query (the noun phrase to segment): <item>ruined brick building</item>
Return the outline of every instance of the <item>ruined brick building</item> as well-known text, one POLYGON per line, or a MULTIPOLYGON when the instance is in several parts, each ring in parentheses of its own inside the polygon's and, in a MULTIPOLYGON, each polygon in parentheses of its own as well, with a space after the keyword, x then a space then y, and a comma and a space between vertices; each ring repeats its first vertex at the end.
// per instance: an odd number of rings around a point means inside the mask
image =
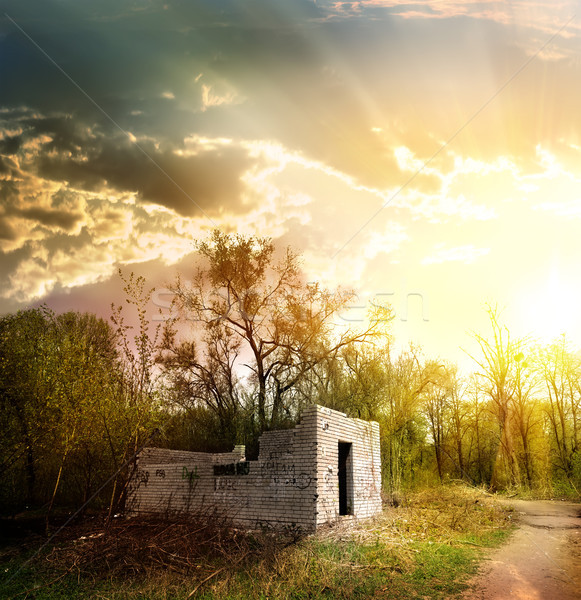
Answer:
POLYGON ((246 461, 243 446, 237 446, 233 452, 216 454, 147 448, 140 453, 128 496, 128 514, 193 512, 215 510, 229 516, 235 524, 251 527, 270 526, 293 526, 309 530, 347 515, 358 518, 369 517, 381 511, 381 476, 379 427, 378 423, 349 418, 342 413, 319 406, 311 406, 304 411, 300 422, 294 429, 266 432, 260 438, 260 451, 258 461, 246 461))

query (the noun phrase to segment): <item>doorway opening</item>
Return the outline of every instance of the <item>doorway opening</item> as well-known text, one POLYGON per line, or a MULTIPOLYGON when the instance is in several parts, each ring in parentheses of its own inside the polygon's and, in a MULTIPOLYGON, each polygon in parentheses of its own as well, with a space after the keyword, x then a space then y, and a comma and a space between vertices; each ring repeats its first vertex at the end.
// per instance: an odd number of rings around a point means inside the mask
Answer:
POLYGON ((353 484, 352 461, 352 443, 344 442, 338 442, 338 469, 339 491, 339 515, 349 515, 353 514, 353 484))

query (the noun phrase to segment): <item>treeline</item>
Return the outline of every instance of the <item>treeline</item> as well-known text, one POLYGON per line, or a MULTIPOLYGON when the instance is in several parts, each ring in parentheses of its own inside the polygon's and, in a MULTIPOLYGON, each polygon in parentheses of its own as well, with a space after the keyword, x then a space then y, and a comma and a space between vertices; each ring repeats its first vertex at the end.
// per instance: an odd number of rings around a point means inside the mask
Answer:
POLYGON ((461 378, 455 365, 422 357, 421 350, 412 348, 396 357, 390 356, 390 347, 371 347, 344 354, 325 402, 350 414, 378 420, 381 426, 382 456, 386 490, 396 491, 409 486, 434 483, 457 479, 493 490, 529 491, 543 496, 558 495, 580 496, 581 484, 580 419, 581 415, 581 355, 571 347, 564 336, 545 346, 539 346, 525 340, 512 340, 507 329, 500 324, 498 311, 490 309, 489 313, 491 326, 489 337, 477 336, 481 351, 474 359, 474 373, 461 378))
POLYGON ((113 512, 122 509, 130 467, 121 468, 144 442, 189 450, 227 451, 236 443, 246 444, 250 457, 258 455, 257 439, 263 431, 294 426, 306 404, 317 403, 380 423, 385 491, 395 493, 409 486, 458 478, 494 489, 530 489, 536 492, 578 494, 581 484, 579 437, 581 357, 561 338, 548 347, 536 348, 525 340, 512 340, 495 310, 490 309, 490 333, 477 338, 480 348, 471 377, 462 378, 453 364, 427 358, 415 347, 394 357, 388 327, 393 315, 389 306, 374 306, 365 328, 338 327, 336 316, 353 299, 349 291, 330 292, 304 280, 298 256, 289 249, 278 253, 269 239, 228 235, 217 231, 197 245, 199 261, 187 280, 178 279, 173 286, 174 301, 163 325, 152 326, 148 318, 154 316, 144 278, 122 277, 126 299, 125 307, 113 306, 110 323, 88 313, 55 314, 43 307, 0 317, 0 510, 5 513, 36 507, 50 513, 55 507, 80 507, 110 480, 92 504, 113 512))
MULTIPOLYGON (((118 308, 113 315, 118 324, 117 328, 92 314, 71 312, 57 315, 45 307, 21 311, 0 319, 0 503, 2 513, 41 508, 47 513, 58 507, 77 507, 86 502, 119 468, 155 429, 160 417, 157 394, 151 378, 151 364, 143 363, 142 356, 130 349, 124 321, 118 308)), ((112 512, 122 504, 128 472, 126 468, 112 479, 104 494, 99 499, 100 506, 107 504, 112 512)), ((135 342, 148 337, 145 329, 135 336, 135 342)))

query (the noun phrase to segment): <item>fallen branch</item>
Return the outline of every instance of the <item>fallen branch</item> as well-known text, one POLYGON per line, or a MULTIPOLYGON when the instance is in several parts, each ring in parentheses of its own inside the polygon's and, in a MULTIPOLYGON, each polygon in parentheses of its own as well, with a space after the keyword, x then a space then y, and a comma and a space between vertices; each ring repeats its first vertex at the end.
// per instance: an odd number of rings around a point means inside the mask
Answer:
POLYGON ((186 598, 186 600, 190 598, 199 590, 201 586, 214 577, 223 571, 228 567, 226 566, 223 567, 214 572, 203 580, 190 592, 186 598))
POLYGON ((225 570, 230 566, 234 566, 238 564, 247 556, 249 552, 245 552, 240 558, 235 561, 230 565, 226 565, 211 574, 203 580, 190 592, 186 598, 187 600, 193 596, 201 587, 205 583, 220 573, 225 570))

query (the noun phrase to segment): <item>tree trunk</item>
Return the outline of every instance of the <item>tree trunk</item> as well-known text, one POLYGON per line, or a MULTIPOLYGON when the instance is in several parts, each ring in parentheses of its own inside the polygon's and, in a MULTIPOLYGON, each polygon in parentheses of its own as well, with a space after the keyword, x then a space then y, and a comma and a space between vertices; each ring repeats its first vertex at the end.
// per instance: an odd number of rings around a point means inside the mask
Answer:
POLYGON ((36 497, 36 476, 35 461, 33 445, 26 421, 19 407, 15 406, 15 410, 21 429, 24 443, 26 459, 25 467, 26 485, 27 491, 26 498, 26 502, 29 506, 34 504, 36 497))

